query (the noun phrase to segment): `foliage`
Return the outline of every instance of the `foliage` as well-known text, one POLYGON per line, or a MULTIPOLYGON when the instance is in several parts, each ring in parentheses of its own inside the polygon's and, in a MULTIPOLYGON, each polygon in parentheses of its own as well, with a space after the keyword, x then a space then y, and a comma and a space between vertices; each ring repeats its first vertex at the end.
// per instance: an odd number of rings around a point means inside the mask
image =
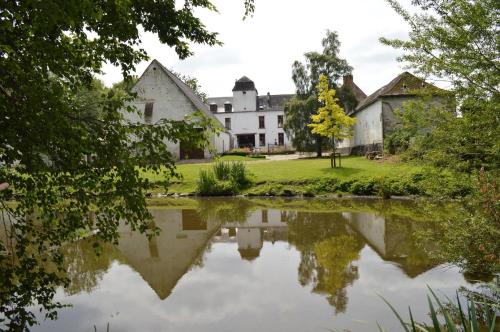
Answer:
MULTIPOLYGON (((409 144, 413 154, 436 165, 454 168, 460 171, 472 172, 483 167, 490 170, 498 169, 500 152, 498 141, 500 134, 500 120, 498 116, 500 72, 498 35, 500 6, 498 1, 490 0, 442 0, 436 1, 426 0, 412 1, 420 10, 419 14, 410 14, 395 0, 387 0, 410 26, 409 40, 398 40, 380 39, 383 43, 405 51, 400 60, 425 77, 432 77, 450 82, 458 107, 456 115, 440 108, 426 114, 427 118, 422 127, 416 122, 416 127, 424 128, 430 125, 434 130, 427 130, 427 135, 417 135, 414 143, 409 144)), ((396 135, 391 141, 402 141, 401 147, 405 148, 409 139, 396 135)))
POLYGON ((248 172, 244 163, 240 161, 232 162, 222 162, 224 161, 214 163, 211 170, 200 170, 197 185, 197 193, 204 196, 219 196, 232 195, 249 186, 251 182, 249 178, 248 172))
POLYGON ((336 140, 341 140, 349 138, 352 136, 352 127, 355 123, 355 119, 347 116, 342 108, 338 104, 339 99, 335 97, 336 93, 334 89, 329 89, 328 78, 322 74, 317 86, 318 100, 321 106, 317 111, 317 114, 313 114, 311 117, 312 123, 308 124, 308 127, 312 128, 311 132, 318 135, 329 138, 331 140, 332 148, 332 160, 331 167, 335 167, 333 161, 335 157, 336 140))
MULTIPOLYGON (((498 303, 491 305, 487 303, 475 302, 472 298, 465 307, 457 292, 457 302, 453 303, 449 298, 447 303, 444 303, 429 286, 431 296, 427 295, 431 319, 432 319, 432 326, 422 323, 418 323, 413 320, 411 308, 409 308, 409 322, 405 322, 396 309, 391 305, 389 301, 382 297, 383 301, 388 305, 401 324, 402 328, 407 332, 415 332, 419 331, 426 332, 465 332, 496 331, 497 314, 499 309, 498 303), (444 318, 445 324, 441 323, 439 319, 440 315, 444 318), (485 317, 477 313, 480 311, 486 313, 485 317)), ((378 325, 380 332, 385 330, 378 325)))
POLYGON ((443 250, 435 255, 443 255, 448 260, 458 265, 467 272, 488 274, 500 271, 500 244, 498 240, 500 236, 500 224, 498 184, 495 178, 482 171, 476 186, 480 190, 475 190, 468 201, 468 204, 461 209, 461 218, 448 218, 443 224, 443 235, 435 239, 436 242, 440 243, 443 250))
MULTIPOLYGON (((298 61, 294 61, 292 72, 292 78, 295 84, 297 96, 286 103, 285 108, 286 121, 283 128, 292 139, 293 145, 300 151, 316 151, 320 157, 326 141, 321 136, 313 134, 307 125, 311 121, 310 117, 318 108, 318 102, 316 94, 316 88, 319 82, 320 75, 325 75, 329 83, 333 88, 337 88, 336 82, 344 75, 349 74, 352 70, 345 59, 339 58, 340 42, 336 32, 327 31, 326 36, 322 41, 323 50, 322 53, 314 52, 308 52, 304 54, 306 60, 305 64, 298 61)), ((351 105, 353 101, 352 94, 343 91, 340 97, 341 104, 345 103, 351 105)))
MULTIPOLYGON (((127 92, 135 65, 148 57, 140 46, 139 25, 144 31, 155 33, 161 42, 175 49, 181 59, 191 55, 190 44, 218 45, 217 33, 209 32, 195 13, 197 9, 217 10, 209 1, 185 1, 181 7, 173 1, 94 1, 78 2, 48 0, 44 1, 8 1, 1 4, 0 50, 0 182, 10 182, 11 188, 0 193, 3 226, 8 238, 0 242, 0 277, 2 284, 0 291, 0 308, 5 329, 24 330, 37 322, 31 309, 45 309, 46 318, 55 318, 60 304, 53 302, 56 286, 68 282, 60 273, 64 259, 60 250, 61 244, 75 240, 79 231, 90 232, 97 231, 95 239, 115 243, 118 239, 117 225, 121 220, 134 229, 153 235, 158 231, 147 226, 151 217, 146 207, 145 191, 150 185, 148 180, 141 177, 138 167, 156 174, 175 174, 174 161, 164 142, 186 140, 195 145, 202 146, 215 125, 199 114, 182 122, 164 120, 149 126, 125 122, 121 113, 137 111, 126 106, 131 97, 127 92), (114 89, 103 89, 92 78, 100 72, 105 61, 120 67, 127 81, 114 89), (5 200, 14 197, 17 205, 4 204, 5 200), (50 271, 41 261, 54 263, 50 271)), ((253 9, 253 0, 244 1, 249 14, 253 9)))

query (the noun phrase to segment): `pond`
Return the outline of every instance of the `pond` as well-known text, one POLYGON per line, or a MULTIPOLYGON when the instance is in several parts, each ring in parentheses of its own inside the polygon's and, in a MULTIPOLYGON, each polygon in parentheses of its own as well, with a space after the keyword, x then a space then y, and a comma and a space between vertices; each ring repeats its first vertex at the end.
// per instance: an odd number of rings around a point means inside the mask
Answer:
POLYGON ((453 213, 451 208, 444 207, 429 214, 424 205, 409 201, 296 199, 292 200, 234 198, 230 199, 178 199, 164 206, 151 208, 155 223, 163 232, 149 241, 144 235, 130 231, 125 225, 121 226, 121 240, 118 246, 104 245, 102 254, 97 258, 88 239, 65 247, 66 269, 71 281, 69 286, 58 290, 56 299, 73 306, 60 310, 58 320, 41 322, 33 331, 95 331, 122 331, 377 331, 377 321, 389 331, 400 331, 397 320, 377 293, 382 295, 405 315, 410 305, 416 320, 428 322, 427 284, 444 295, 453 296, 459 287, 475 287, 458 268, 431 258, 427 252, 439 250, 434 243, 425 243, 425 232, 439 232, 438 216, 453 213))

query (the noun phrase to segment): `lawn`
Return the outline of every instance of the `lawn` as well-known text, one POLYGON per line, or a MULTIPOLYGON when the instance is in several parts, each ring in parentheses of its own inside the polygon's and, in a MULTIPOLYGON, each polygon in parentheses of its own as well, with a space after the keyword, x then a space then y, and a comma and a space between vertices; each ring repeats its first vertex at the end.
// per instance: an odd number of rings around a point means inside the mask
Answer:
MULTIPOLYGON (((236 158, 232 155, 229 159, 227 156, 224 160, 240 160, 244 162, 252 175, 252 179, 255 184, 272 183, 288 184, 327 178, 337 178, 342 180, 355 178, 370 177, 381 177, 386 176, 395 177, 419 170, 420 167, 398 162, 385 162, 368 160, 363 157, 352 157, 342 158, 342 168, 330 168, 330 159, 307 159, 276 161, 253 159, 245 157, 236 158)), ((169 192, 186 193, 194 192, 196 189, 196 184, 200 169, 209 169, 210 163, 203 164, 186 164, 178 165, 178 172, 184 177, 181 179, 172 179, 169 188, 169 192)), ((160 176, 149 173, 145 175, 153 182, 164 181, 160 176)))

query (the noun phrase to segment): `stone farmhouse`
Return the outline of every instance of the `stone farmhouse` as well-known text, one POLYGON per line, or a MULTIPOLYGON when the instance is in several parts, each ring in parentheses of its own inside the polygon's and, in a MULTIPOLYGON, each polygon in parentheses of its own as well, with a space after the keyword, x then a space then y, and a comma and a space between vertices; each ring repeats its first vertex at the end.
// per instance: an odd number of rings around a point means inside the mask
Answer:
MULTIPOLYGON (((186 116, 193 113, 198 110, 204 113, 207 117, 215 119, 214 115, 210 112, 207 105, 196 95, 192 89, 183 82, 174 74, 166 68, 157 60, 153 60, 141 76, 131 91, 137 93, 137 98, 132 102, 132 106, 139 110, 139 114, 135 113, 125 113, 125 117, 131 122, 140 123, 153 124, 161 119, 166 119, 178 121, 185 120, 186 116)), ((201 149, 189 146, 183 143, 166 142, 171 153, 178 159, 198 159, 211 158, 213 153, 221 153, 230 149, 231 141, 229 133, 226 130, 218 134, 213 134, 209 143, 213 149, 201 149)))
POLYGON ((226 97, 222 97, 208 98, 209 106, 212 113, 225 127, 232 134, 235 141, 234 146, 240 148, 247 147, 261 149, 265 149, 271 146, 290 146, 290 141, 283 129, 284 123, 284 105, 287 100, 293 97, 293 94, 277 95, 271 95, 269 92, 265 95, 259 96, 254 82, 245 75, 235 82, 232 92, 232 96, 226 97))
MULTIPOLYGON (((285 116, 284 111, 285 103, 295 95, 291 94, 270 95, 269 91, 266 95, 259 95, 254 82, 245 75, 235 82, 232 91, 232 96, 208 98, 208 105, 201 100, 192 89, 159 62, 154 59, 141 76, 133 89, 139 97, 131 104, 139 110, 139 114, 126 113, 126 117, 133 122, 154 123, 163 118, 180 121, 184 120, 186 116, 198 110, 202 111, 206 116, 217 120, 223 130, 219 135, 213 134, 209 143, 213 149, 196 149, 181 143, 167 142, 170 151, 178 159, 196 159, 211 158, 213 153, 222 153, 231 149, 247 147, 263 150, 280 146, 291 146, 291 141, 284 131, 285 116)), ((424 87, 439 90, 438 88, 405 71, 387 84, 368 96, 355 84, 352 74, 343 77, 343 86, 351 90, 358 103, 355 109, 344 107, 348 115, 355 117, 357 121, 353 130, 353 138, 338 142, 339 153, 347 154, 363 154, 369 151, 382 151, 384 140, 390 133, 397 121, 395 110, 403 108, 403 103, 417 97, 416 92, 424 87)))
MULTIPOLYGON (((394 110, 403 109, 403 103, 411 100, 417 98, 417 92, 423 88, 429 88, 435 91, 440 89, 407 72, 403 72, 390 82, 365 98, 359 98, 364 94, 356 85, 352 86, 352 76, 344 79, 344 84, 349 86, 358 100, 358 106, 353 110, 346 110, 347 114, 356 118, 356 123, 353 130, 353 138, 338 143, 339 151, 345 154, 363 154, 369 151, 382 151, 385 138, 390 134, 397 122, 394 110)), ((433 102, 439 101, 439 98, 433 98, 433 102)))

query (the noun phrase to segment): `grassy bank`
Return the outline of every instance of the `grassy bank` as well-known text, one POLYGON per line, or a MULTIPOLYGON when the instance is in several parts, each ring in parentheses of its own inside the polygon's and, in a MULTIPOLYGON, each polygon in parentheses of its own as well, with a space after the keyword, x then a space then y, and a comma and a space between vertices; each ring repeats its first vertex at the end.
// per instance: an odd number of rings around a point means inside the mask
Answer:
MULTIPOLYGON (((374 195, 386 193, 392 195, 413 195, 454 197, 461 196, 468 191, 468 181, 464 181, 451 174, 440 172, 430 172, 419 166, 395 161, 375 161, 360 157, 348 157, 343 159, 341 168, 331 168, 329 159, 309 159, 274 161, 266 160, 251 160, 244 158, 237 159, 243 161, 251 175, 252 185, 241 193, 258 196, 265 195, 279 196, 310 195, 317 195, 342 192, 358 195, 374 195)), ((178 165, 178 172, 182 175, 182 179, 171 179, 168 188, 168 193, 195 193, 200 170, 209 170, 212 163, 188 164, 178 165)), ((149 180, 159 185, 153 190, 157 192, 166 192, 159 184, 166 179, 154 174, 145 173, 149 180)), ((234 160, 234 156, 230 156, 230 160, 234 160)))

